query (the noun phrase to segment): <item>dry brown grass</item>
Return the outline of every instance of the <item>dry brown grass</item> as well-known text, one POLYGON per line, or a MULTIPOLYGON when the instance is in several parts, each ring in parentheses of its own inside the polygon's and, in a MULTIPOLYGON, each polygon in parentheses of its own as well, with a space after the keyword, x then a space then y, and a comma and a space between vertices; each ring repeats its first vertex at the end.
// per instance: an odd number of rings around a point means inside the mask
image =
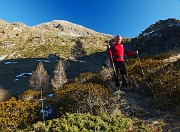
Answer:
POLYGON ((11 96, 10 92, 9 91, 4 89, 1 87, 0 88, 0 101, 4 101, 9 99, 11 96))

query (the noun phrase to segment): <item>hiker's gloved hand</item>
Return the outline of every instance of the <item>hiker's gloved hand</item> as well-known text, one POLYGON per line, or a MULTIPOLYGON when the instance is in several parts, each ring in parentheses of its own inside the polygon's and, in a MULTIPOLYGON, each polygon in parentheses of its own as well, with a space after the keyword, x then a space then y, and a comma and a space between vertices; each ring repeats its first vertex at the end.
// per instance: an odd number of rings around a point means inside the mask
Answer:
POLYGON ((138 56, 138 51, 135 51, 135 56, 138 56))

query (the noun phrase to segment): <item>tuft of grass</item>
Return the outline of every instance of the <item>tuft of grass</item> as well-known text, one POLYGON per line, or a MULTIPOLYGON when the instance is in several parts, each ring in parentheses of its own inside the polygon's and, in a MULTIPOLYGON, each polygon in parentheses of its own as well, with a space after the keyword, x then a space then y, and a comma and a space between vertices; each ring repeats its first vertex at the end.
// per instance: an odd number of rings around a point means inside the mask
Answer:
POLYGON ((10 99, 11 95, 12 96, 9 91, 4 89, 1 87, 0 88, 0 103, 1 101, 5 101, 9 99, 10 99))

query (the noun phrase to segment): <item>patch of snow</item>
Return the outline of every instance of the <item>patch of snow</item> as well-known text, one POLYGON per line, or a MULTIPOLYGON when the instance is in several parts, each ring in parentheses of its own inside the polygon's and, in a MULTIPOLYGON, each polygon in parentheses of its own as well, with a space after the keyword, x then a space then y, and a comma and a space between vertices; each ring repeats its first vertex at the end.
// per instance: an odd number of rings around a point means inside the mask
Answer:
POLYGON ((49 97, 53 97, 54 95, 54 93, 48 95, 49 97))
POLYGON ((45 109, 41 109, 40 112, 40 113, 44 113, 44 116, 46 117, 50 116, 48 115, 50 114, 53 112, 53 108, 48 105, 46 105, 45 109))
POLYGON ((15 82, 19 80, 20 79, 14 79, 15 82))
POLYGON ((31 73, 22 73, 16 76, 17 77, 24 77, 31 76, 33 74, 31 73))
POLYGON ((15 82, 19 80, 18 78, 21 77, 27 77, 32 75, 32 73, 22 73, 18 75, 16 75, 16 78, 14 80, 15 82))
POLYGON ((38 61, 49 62, 51 61, 48 60, 35 60, 38 61))
POLYGON ((4 62, 4 64, 16 64, 18 62, 4 62))

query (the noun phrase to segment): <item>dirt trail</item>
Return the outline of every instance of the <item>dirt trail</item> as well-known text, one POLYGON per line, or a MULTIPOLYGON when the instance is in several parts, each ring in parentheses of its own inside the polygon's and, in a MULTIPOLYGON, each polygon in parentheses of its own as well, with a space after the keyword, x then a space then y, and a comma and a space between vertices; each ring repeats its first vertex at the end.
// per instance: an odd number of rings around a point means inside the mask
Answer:
POLYGON ((164 63, 168 63, 178 61, 176 60, 180 59, 180 48, 177 48, 173 50, 170 52, 174 55, 169 58, 167 59, 164 59, 164 63))
POLYGON ((180 53, 177 54, 167 59, 164 59, 164 61, 165 63, 174 62, 178 60, 179 58, 180 60, 180 53))

